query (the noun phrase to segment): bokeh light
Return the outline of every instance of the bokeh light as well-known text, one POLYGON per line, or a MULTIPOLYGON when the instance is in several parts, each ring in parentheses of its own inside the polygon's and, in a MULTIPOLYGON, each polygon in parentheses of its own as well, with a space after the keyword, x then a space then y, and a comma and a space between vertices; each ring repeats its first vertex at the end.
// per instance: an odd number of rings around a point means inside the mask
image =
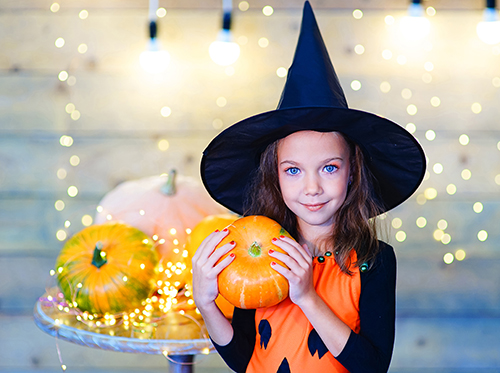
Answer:
POLYGON ((443 261, 447 264, 451 264, 454 260, 454 255, 451 253, 446 253, 443 257, 443 261))
POLYGON ((416 223, 417 227, 422 228, 423 228, 427 225, 427 221, 425 217, 419 217, 418 219, 417 217, 416 223))
POLYGON ((468 145, 470 140, 468 135, 465 134, 461 134, 459 138, 459 142, 460 144, 466 146, 464 145, 468 145))
POLYGON ((453 184, 448 184, 446 188, 446 192, 450 195, 454 195, 457 191, 457 187, 453 184))
POLYGON ((482 242, 486 241, 488 237, 488 234, 486 230, 480 230, 477 235, 478 240, 482 242))
POLYGON ((481 202, 477 202, 475 203, 474 203, 473 207, 473 211, 476 213, 481 213, 483 210, 483 204, 481 202))
POLYGON ((274 12, 274 11, 273 7, 272 7, 268 5, 263 7, 262 12, 265 16, 271 16, 274 12))
POLYGON ((352 13, 353 17, 356 19, 361 19, 363 16, 363 12, 359 9, 355 9, 352 13))

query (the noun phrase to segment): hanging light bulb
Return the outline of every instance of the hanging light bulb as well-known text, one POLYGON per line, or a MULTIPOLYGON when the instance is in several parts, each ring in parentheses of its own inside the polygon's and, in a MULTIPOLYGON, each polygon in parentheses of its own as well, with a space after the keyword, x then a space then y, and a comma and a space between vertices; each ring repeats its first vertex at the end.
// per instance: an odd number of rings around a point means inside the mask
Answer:
POLYGON ((158 31, 156 14, 158 7, 158 0, 150 0, 149 5, 149 38, 146 50, 141 53, 140 58, 140 66, 146 71, 150 73, 160 73, 165 71, 170 60, 170 56, 168 52, 162 49, 160 43, 157 38, 157 31, 158 31))
POLYGON ((400 22, 400 29, 403 36, 408 40, 413 41, 417 41, 422 39, 426 37, 430 32, 430 21, 423 15, 425 14, 424 9, 419 0, 413 0, 408 10, 408 15, 402 18, 400 22))
POLYGON ((500 22, 497 10, 496 9, 496 0, 486 0, 486 7, 483 12, 483 20, 477 24, 476 30, 477 34, 481 41, 487 44, 492 45, 500 43, 500 22))
POLYGON ((212 60, 217 64, 223 66, 228 66, 234 63, 239 58, 240 52, 240 48, 238 44, 232 41, 232 35, 230 30, 231 24, 232 0, 223 0, 223 22, 222 29, 220 30, 216 41, 212 42, 209 48, 209 54, 212 60))

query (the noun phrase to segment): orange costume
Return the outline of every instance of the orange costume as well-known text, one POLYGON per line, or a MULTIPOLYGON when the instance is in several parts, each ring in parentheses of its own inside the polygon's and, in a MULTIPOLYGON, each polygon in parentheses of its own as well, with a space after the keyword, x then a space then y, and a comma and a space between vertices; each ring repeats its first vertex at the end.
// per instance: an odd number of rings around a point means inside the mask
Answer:
MULTIPOLYGON (((256 341, 256 345, 247 372, 261 373, 267 371, 277 371, 281 364, 288 364, 292 371, 303 372, 330 372, 334 366, 335 372, 348 372, 326 348, 319 336, 300 309, 287 298, 278 305, 268 308, 263 308, 256 311, 255 320, 260 336, 256 341), (271 333, 274 331, 286 331, 286 333, 271 333), (295 338, 290 338, 291 334, 295 338)), ((316 256, 313 261, 314 286, 317 292, 341 320, 349 326, 355 332, 359 332, 359 299, 361 287, 359 269, 352 266, 351 270, 354 274, 350 276, 342 273, 331 253, 326 253, 330 255, 323 257, 321 264, 316 256)), ((351 256, 351 263, 356 263, 356 254, 353 249, 351 256)))
MULTIPOLYGON (((386 372, 390 362, 394 340, 396 262, 392 247, 380 241, 381 251, 371 268, 361 271, 358 267, 351 266, 352 275, 345 274, 340 269, 331 253, 313 260, 313 276, 316 291, 338 317, 351 328, 352 332, 343 351, 336 358, 330 353, 299 307, 287 299, 276 306, 254 310, 242 310, 236 309, 233 321, 234 338, 227 346, 214 345, 228 365, 237 372, 265 373, 272 372, 386 372)), ((354 249, 351 254, 351 264, 357 260, 354 249)))

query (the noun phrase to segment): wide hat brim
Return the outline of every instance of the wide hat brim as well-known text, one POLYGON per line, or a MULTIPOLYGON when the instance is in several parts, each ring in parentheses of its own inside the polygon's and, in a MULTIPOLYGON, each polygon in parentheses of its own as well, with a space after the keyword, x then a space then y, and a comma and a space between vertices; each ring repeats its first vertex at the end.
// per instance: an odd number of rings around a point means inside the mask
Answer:
POLYGON ((222 132, 208 145, 203 154, 201 165, 201 176, 208 193, 218 202, 230 210, 244 215, 245 202, 260 162, 260 156, 268 145, 297 131, 308 130, 323 132, 338 131, 359 145, 364 154, 365 160, 375 179, 375 193, 384 211, 388 211, 402 203, 414 193, 422 181, 425 173, 425 156, 423 150, 414 137, 399 125, 385 118, 366 112, 348 108, 318 107, 301 107, 275 110, 257 115, 238 122, 222 132))

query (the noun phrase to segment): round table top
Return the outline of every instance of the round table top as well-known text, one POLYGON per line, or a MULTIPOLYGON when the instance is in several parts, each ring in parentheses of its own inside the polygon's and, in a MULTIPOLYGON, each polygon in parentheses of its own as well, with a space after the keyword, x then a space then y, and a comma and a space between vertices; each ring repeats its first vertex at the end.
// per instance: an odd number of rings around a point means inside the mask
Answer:
POLYGON ((106 326, 83 322, 76 313, 57 305, 54 301, 49 301, 46 295, 40 298, 36 303, 34 310, 34 319, 37 326, 44 332, 57 338, 77 344, 100 349, 134 353, 173 355, 185 355, 208 354, 215 351, 203 323, 190 315, 173 312, 166 313, 163 317, 152 322, 134 326, 121 323, 106 326))

